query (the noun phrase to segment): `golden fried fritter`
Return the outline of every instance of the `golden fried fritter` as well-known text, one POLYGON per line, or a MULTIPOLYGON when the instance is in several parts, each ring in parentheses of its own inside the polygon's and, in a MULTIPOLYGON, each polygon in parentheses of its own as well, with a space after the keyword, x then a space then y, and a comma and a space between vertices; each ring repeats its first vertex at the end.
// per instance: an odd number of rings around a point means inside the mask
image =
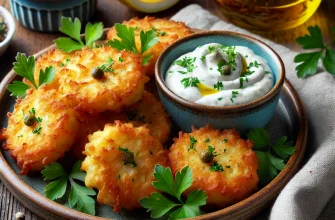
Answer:
POLYGON ((86 157, 82 165, 82 169, 87 172, 85 183, 87 187, 93 188, 97 188, 99 191, 97 199, 100 203, 106 204, 112 206, 114 211, 117 212, 122 208, 129 209, 140 207, 139 200, 144 197, 149 196, 151 193, 156 191, 152 185, 154 168, 157 163, 163 166, 167 166, 167 153, 157 139, 153 138, 147 128, 143 127, 134 127, 131 123, 123 124, 119 121, 116 121, 115 124, 107 124, 103 131, 99 131, 89 136, 89 142, 85 148, 86 157))
POLYGON ((192 169, 194 181, 191 186, 186 192, 188 195, 191 191, 200 189, 205 191, 208 197, 207 204, 217 207, 222 208, 242 200, 250 195, 257 189, 258 177, 257 173, 258 163, 256 155, 252 149, 253 144, 252 141, 240 139, 239 133, 233 129, 221 131, 207 126, 198 130, 193 128, 191 133, 186 134, 180 131, 179 138, 174 139, 174 143, 170 149, 169 158, 171 167, 174 173, 180 170, 186 166, 188 166, 192 169), (213 152, 216 155, 212 161, 207 163, 203 162, 201 158, 203 153, 211 147, 215 148, 213 152))
POLYGON ((160 101, 155 98, 153 94, 145 91, 140 101, 120 113, 108 112, 101 113, 95 116, 91 116, 86 114, 82 114, 78 119, 81 123, 80 125, 81 129, 78 130, 77 140, 71 150, 74 155, 79 158, 83 158, 84 155, 82 153, 88 140, 87 136, 99 130, 102 130, 107 123, 112 123, 116 120, 119 120, 125 123, 130 122, 136 127, 143 126, 147 127, 150 131, 150 133, 153 137, 157 139, 163 144, 167 141, 170 135, 171 122, 160 101))
POLYGON ((144 84, 150 79, 145 75, 141 61, 141 57, 133 53, 125 51, 119 51, 108 46, 104 46, 97 48, 84 48, 81 50, 67 54, 56 49, 49 52, 37 60, 36 76, 40 68, 43 69, 52 64, 56 69, 55 79, 50 86, 66 96, 71 101, 71 105, 78 110, 92 114, 108 110, 113 111, 119 111, 122 107, 129 106, 137 102, 142 96, 144 89, 144 84), (100 79, 94 79, 91 74, 92 69, 99 67, 104 70, 104 76, 100 79))
MULTIPOLYGON (((152 17, 146 17, 142 19, 134 18, 128 21, 122 23, 130 27, 136 28, 135 33, 135 41, 139 50, 140 50, 140 33, 143 29, 143 31, 155 30, 158 38, 159 42, 143 54, 145 55, 152 54, 152 56, 149 63, 146 67, 147 73, 149 76, 153 76, 155 71, 155 64, 158 58, 165 48, 172 44, 175 41, 186 36, 191 34, 191 29, 183 23, 165 19, 161 19, 152 17)), ((108 34, 107 39, 111 40, 117 37, 115 28, 113 27, 108 34)))
POLYGON ((160 101, 157 100, 152 93, 144 92, 142 99, 134 105, 126 109, 126 122, 131 122, 135 126, 143 126, 147 127, 150 131, 150 133, 153 137, 157 139, 163 144, 167 141, 170 135, 171 122, 160 101))
POLYGON ((89 142, 88 137, 88 135, 90 135, 97 131, 99 131, 103 130, 104 126, 109 123, 114 123, 115 120, 125 119, 125 114, 123 113, 117 113, 108 111, 106 112, 100 113, 96 115, 91 115, 84 113, 80 113, 78 119, 80 126, 79 124, 80 129, 77 130, 76 140, 72 148, 71 147, 71 152, 76 158, 80 159, 84 159, 84 155, 83 152, 85 149, 85 145, 89 142))
POLYGON ((28 90, 26 98, 22 100, 19 99, 14 107, 13 113, 8 113, 9 120, 7 129, 3 129, 0 136, 6 141, 4 148, 10 150, 12 156, 16 159, 18 164, 22 169, 22 175, 30 171, 39 171, 46 165, 51 163, 63 156, 65 152, 69 150, 74 141, 76 132, 78 128, 78 123, 76 118, 75 111, 68 106, 65 99, 57 92, 48 88, 45 84, 37 90, 28 90), (32 121, 31 126, 27 126, 24 117, 30 114, 32 121))

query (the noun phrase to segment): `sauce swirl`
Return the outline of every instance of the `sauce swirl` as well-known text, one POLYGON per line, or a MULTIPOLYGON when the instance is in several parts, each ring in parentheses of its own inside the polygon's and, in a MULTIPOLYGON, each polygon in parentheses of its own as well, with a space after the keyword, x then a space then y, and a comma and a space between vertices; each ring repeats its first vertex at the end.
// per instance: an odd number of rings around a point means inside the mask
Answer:
POLYGON ((187 100, 200 104, 212 106, 234 106, 250 102, 260 98, 270 91, 274 84, 274 77, 272 72, 266 61, 261 57, 257 55, 247 47, 237 46, 226 46, 216 43, 212 43, 198 47, 193 51, 183 55, 173 62, 167 72, 165 80, 167 86, 176 94, 187 100))

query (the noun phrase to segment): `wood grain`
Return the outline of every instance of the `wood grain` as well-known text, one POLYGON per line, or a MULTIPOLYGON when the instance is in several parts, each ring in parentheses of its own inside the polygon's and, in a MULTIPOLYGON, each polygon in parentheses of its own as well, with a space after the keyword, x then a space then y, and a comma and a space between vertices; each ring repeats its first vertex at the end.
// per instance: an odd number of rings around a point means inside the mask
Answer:
MULTIPOLYGON (((12 42, 7 51, 0 59, 0 80, 2 80, 6 73, 12 68, 12 64, 15 59, 15 56, 19 51, 31 55, 52 44, 52 41, 61 34, 55 33, 44 33, 32 31, 25 28, 16 21, 17 28, 12 42)), ((295 50, 299 52, 300 48, 294 41, 297 37, 307 33, 306 27, 313 25, 319 25, 323 31, 325 40, 330 40, 332 37, 330 28, 335 26, 335 1, 331 0, 323 1, 320 7, 313 17, 304 24, 296 28, 286 31, 273 33, 261 34, 264 37, 295 50)), ((136 16, 139 17, 143 17, 147 14, 132 11, 122 4, 115 0, 98 0, 97 11, 92 21, 102 21, 106 27, 112 26, 114 23, 129 19, 136 16)), ((42 220, 42 219, 18 202, 4 186, 0 180, 0 220, 10 220, 15 219, 15 212, 24 212, 26 220, 42 220)), ((225 19, 218 9, 214 0, 182 0, 175 6, 163 12, 153 14, 153 16, 160 17, 170 17, 182 8, 189 4, 195 3, 200 5, 221 18, 225 19)), ((0 4, 8 9, 10 8, 9 0, 0 0, 0 4)))

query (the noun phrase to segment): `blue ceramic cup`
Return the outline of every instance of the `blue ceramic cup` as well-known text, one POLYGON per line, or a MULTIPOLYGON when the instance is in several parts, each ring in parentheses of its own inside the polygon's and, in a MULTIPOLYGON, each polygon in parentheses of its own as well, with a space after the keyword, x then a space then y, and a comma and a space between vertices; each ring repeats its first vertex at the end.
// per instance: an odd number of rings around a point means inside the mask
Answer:
POLYGON ((189 132, 192 126, 199 128, 208 124, 215 128, 223 129, 230 128, 235 128, 240 132, 244 133, 254 128, 264 127, 270 121, 274 114, 278 103, 285 76, 285 70, 283 62, 276 52, 263 42, 252 37, 245 35, 232 32, 222 31, 206 31, 204 32, 199 32, 177 41, 167 48, 161 55, 156 63, 155 76, 159 95, 165 109, 175 123, 184 131, 189 132), (274 87, 264 96, 254 101, 248 103, 235 106, 222 107, 214 106, 209 106, 195 103, 187 100, 173 93, 165 84, 165 77, 168 69, 174 61, 183 55, 194 50, 199 46, 204 45, 210 43, 218 43, 228 46, 242 46, 250 48, 256 54, 265 59, 268 63, 274 75, 275 80, 274 87))
POLYGON ((81 20, 82 24, 86 24, 92 16, 95 10, 96 4, 96 0, 10 0, 11 7, 12 13, 17 20, 24 26, 30 29, 38 31, 47 32, 58 32, 59 30, 61 20, 61 16, 74 18, 77 17, 81 20))

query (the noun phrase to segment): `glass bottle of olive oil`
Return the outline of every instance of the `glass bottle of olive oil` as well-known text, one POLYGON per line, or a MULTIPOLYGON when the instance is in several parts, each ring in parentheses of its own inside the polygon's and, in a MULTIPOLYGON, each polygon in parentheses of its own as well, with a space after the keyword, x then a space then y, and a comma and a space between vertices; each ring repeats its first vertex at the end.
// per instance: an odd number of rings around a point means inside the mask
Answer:
POLYGON ((217 0, 218 3, 222 12, 231 22, 247 29, 265 31, 273 31, 293 28, 305 22, 314 14, 321 2, 321 0, 217 0))

